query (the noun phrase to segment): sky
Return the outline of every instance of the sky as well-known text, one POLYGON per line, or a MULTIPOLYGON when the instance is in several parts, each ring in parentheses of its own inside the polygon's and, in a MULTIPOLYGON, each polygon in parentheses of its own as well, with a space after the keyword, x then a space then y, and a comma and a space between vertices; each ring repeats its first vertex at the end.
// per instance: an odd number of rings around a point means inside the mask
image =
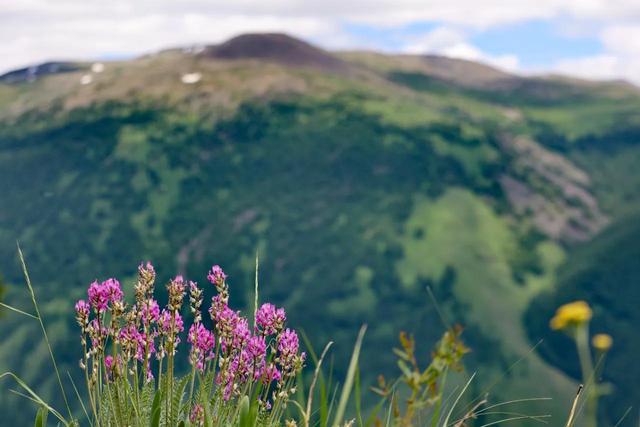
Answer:
POLYGON ((103 60, 127 58, 169 47, 217 43, 239 34, 250 32, 285 32, 331 50, 365 49, 397 53, 438 54, 484 62, 506 70, 523 74, 559 73, 594 79, 625 79, 640 85, 640 0, 280 0, 0 0, 0 73, 49 60, 103 60))

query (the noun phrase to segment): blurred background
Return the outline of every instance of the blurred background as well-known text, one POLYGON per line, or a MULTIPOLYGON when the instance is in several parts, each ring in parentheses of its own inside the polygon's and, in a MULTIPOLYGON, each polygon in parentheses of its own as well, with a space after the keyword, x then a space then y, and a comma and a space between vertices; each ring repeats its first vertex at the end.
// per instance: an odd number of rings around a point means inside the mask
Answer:
MULTIPOLYGON (((317 350, 333 340, 336 375, 343 375, 359 325, 368 324, 361 368, 363 381, 370 385, 378 374, 397 375, 393 349, 400 331, 414 332, 423 359, 448 324, 461 323, 469 348, 466 373, 478 373, 471 394, 489 392, 496 401, 545 396, 554 400, 529 403, 529 410, 551 413, 553 426, 563 422, 581 376, 574 343, 567 335, 548 327, 557 306, 575 300, 587 300, 593 311, 591 333, 609 333, 614 340, 598 378, 607 385, 599 410, 600 425, 638 425, 640 328, 640 82, 640 3, 631 0, 419 1, 165 1, 0 0, 0 161, 0 300, 27 311, 30 305, 17 257, 16 242, 22 247, 62 371, 78 375, 81 352, 72 306, 93 279, 119 278, 130 291, 140 261, 152 260, 162 282, 179 273, 204 284, 208 267, 218 263, 228 272, 232 300, 238 309, 252 306, 255 257, 259 253, 261 297, 287 309, 290 325, 304 330, 317 350)), ((0 371, 16 371, 41 394, 57 402, 56 384, 38 324, 6 310, 0 312, 0 371)), ((13 393, 8 382, 0 385, 0 425, 23 425, 33 419, 34 406, 13 393)))

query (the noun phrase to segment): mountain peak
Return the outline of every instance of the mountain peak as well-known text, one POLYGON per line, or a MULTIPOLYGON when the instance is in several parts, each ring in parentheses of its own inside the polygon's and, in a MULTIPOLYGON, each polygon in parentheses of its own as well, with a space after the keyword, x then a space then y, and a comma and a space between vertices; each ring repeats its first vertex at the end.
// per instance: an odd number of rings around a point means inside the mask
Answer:
POLYGON ((254 33, 237 36, 221 44, 209 47, 203 52, 204 56, 220 59, 234 60, 247 59, 265 60, 291 66, 317 68, 327 71, 345 71, 348 67, 346 63, 328 52, 301 40, 282 33, 254 33))

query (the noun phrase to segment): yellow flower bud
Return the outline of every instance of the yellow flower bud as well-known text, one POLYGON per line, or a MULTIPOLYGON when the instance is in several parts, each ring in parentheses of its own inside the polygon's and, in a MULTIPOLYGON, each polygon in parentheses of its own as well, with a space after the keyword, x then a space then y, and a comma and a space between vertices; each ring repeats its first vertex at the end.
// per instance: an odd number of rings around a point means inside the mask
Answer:
POLYGON ((595 334, 592 339, 592 344, 594 348, 598 350, 603 352, 607 351, 611 348, 613 341, 612 337, 607 334, 595 334))
POLYGON ((559 330, 567 328, 569 326, 577 326, 588 322, 592 316, 592 310, 586 302, 581 300, 582 301, 577 301, 563 305, 557 309, 555 316, 550 320, 550 327, 555 330, 559 330))

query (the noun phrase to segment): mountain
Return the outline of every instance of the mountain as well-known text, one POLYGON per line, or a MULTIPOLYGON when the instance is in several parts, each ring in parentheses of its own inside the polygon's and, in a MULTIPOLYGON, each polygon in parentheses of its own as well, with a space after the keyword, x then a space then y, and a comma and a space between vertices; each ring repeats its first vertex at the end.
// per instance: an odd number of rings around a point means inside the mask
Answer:
MULTIPOLYGON (((619 318, 637 298, 634 270, 605 300, 593 291, 603 276, 587 274, 591 281, 571 279, 577 264, 599 262, 602 253, 628 263, 638 245, 635 239, 625 240, 619 252, 601 241, 620 237, 637 221, 640 204, 640 94, 636 87, 618 82, 592 82, 556 77, 521 77, 472 62, 434 56, 385 55, 371 52, 328 52, 283 34, 243 35, 219 45, 166 50, 128 61, 108 62, 98 68, 84 62, 21 78, 22 72, 0 76, 0 270, 8 283, 6 301, 28 309, 14 242, 22 246, 63 372, 76 372, 80 349, 71 307, 91 280, 115 276, 129 285, 141 260, 152 259, 163 281, 178 272, 204 284, 206 269, 215 262, 225 267, 230 277, 232 299, 240 308, 251 306, 255 256, 259 252, 261 296, 287 308, 291 324, 305 330, 317 348, 333 339, 337 371, 342 373, 359 325, 369 323, 361 370, 365 382, 396 371, 392 348, 401 329, 415 333, 424 359, 444 325, 425 288, 431 287, 446 321, 464 324, 466 341, 473 350, 466 369, 478 373, 470 394, 479 395, 489 388, 494 401, 546 396, 554 400, 530 403, 528 412, 551 413, 556 424, 564 420, 576 388, 575 363, 546 345, 531 349, 545 335, 549 315, 560 301, 583 297, 599 304, 596 314, 616 340, 605 376, 620 389, 602 416, 617 421, 619 409, 638 402, 637 376, 624 369, 636 353, 629 351, 637 322, 619 318)), ((38 326, 5 311, 0 319, 0 369, 17 371, 44 396, 56 398, 45 344, 37 340, 38 326)), ((31 407, 15 395, 1 393, 0 406, 9 416, 0 423, 31 423, 31 407)))

